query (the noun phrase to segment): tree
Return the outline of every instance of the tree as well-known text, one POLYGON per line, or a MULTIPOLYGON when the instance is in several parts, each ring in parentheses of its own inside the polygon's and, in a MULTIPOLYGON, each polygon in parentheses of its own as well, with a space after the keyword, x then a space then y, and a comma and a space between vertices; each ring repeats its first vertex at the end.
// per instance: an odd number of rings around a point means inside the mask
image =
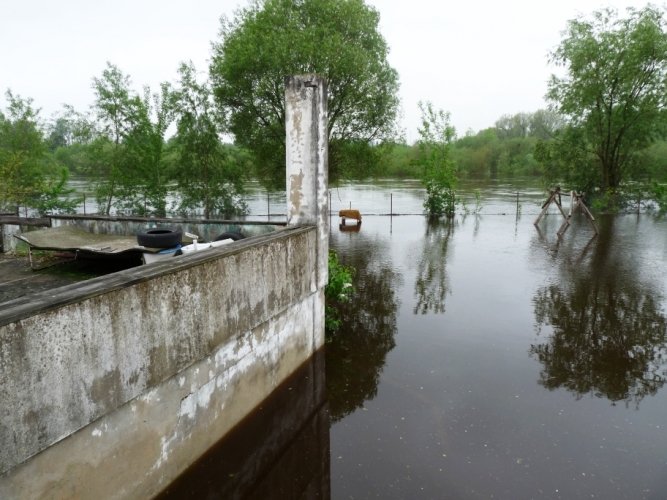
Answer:
POLYGON ((160 86, 160 92, 152 94, 149 87, 144 87, 144 95, 139 104, 134 109, 134 113, 131 117, 133 126, 125 136, 126 157, 128 176, 133 182, 125 187, 127 201, 124 203, 135 213, 140 213, 145 215, 150 212, 161 217, 166 216, 166 205, 167 189, 169 180, 166 174, 163 159, 164 140, 167 129, 173 121, 174 116, 175 96, 169 84, 164 82, 160 86))
MULTIPOLYGON (((361 0, 261 0, 238 12, 233 20, 223 20, 219 43, 215 44, 210 74, 216 99, 238 144, 254 153, 260 176, 265 183, 280 186, 284 184, 285 139, 284 78, 292 74, 319 74, 328 81, 329 177, 334 182, 350 148, 346 147, 349 142, 359 140, 368 143, 377 143, 393 135, 398 105, 398 74, 387 62, 388 47, 378 28, 379 13, 361 0)), ((361 148, 354 147, 351 154, 357 154, 361 148)))
POLYGON ((450 114, 442 110, 436 110, 430 102, 424 103, 420 101, 419 106, 422 116, 422 124, 418 131, 420 136, 419 143, 419 161, 423 169, 423 175, 422 180, 426 186, 427 196, 424 206, 429 216, 438 217, 444 214, 450 218, 454 216, 456 200, 455 189, 457 181, 454 163, 452 159, 451 144, 455 136, 455 129, 450 123, 450 114))
POLYGON ((181 197, 179 210, 186 211, 190 209, 203 208, 204 216, 209 219, 213 213, 221 213, 226 216, 245 213, 245 206, 239 197, 243 192, 243 181, 245 177, 245 171, 242 159, 229 148, 224 147, 220 140, 221 132, 218 126, 211 91, 208 84, 197 82, 195 66, 191 63, 182 64, 179 69, 180 80, 177 92, 177 134, 175 140, 178 162, 178 167, 174 174, 181 197))
POLYGON ((55 210, 71 211, 73 202, 61 201, 61 196, 67 194, 65 186, 68 174, 67 169, 59 167, 47 154, 47 148, 39 120, 39 110, 32 107, 32 99, 25 99, 7 90, 5 95, 8 103, 6 113, 0 112, 0 181, 0 206, 16 208, 23 206, 33 208, 42 213, 55 210))
POLYGON ((651 5, 640 10, 628 9, 626 18, 619 18, 615 10, 606 9, 595 12, 590 20, 579 18, 569 21, 564 39, 551 55, 552 62, 565 69, 565 77, 552 76, 548 86, 548 98, 579 132, 566 134, 561 138, 576 137, 577 141, 560 149, 584 147, 587 151, 579 153, 578 157, 592 156, 599 175, 599 187, 606 191, 613 191, 620 185, 633 156, 655 138, 662 112, 667 105, 667 38, 663 13, 651 5))
POLYGON ((103 207, 104 213, 108 214, 114 204, 126 211, 143 214, 152 213, 163 216, 166 210, 167 180, 163 173, 162 154, 166 130, 173 120, 173 96, 169 84, 163 83, 158 94, 152 94, 147 86, 142 97, 130 89, 130 78, 109 62, 101 77, 93 80, 93 86, 96 96, 95 107, 103 136, 99 137, 97 147, 91 149, 100 155, 96 163, 106 166, 100 171, 97 190, 98 201, 103 207))
POLYGON ((62 164, 74 175, 87 175, 93 170, 94 156, 91 152, 97 134, 96 125, 90 117, 77 111, 71 105, 64 105, 63 111, 54 115, 47 127, 47 145, 57 162, 62 164))

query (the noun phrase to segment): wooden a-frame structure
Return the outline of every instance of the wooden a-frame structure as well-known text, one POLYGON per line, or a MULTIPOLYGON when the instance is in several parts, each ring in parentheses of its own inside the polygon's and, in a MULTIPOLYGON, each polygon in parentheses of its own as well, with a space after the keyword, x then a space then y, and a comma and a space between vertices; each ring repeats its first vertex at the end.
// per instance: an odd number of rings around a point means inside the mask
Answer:
POLYGON ((542 206, 542 211, 533 224, 537 226, 541 219, 547 212, 551 204, 555 204, 563 217, 564 221, 557 232, 557 236, 561 237, 569 227, 572 215, 578 210, 582 211, 587 217, 596 234, 599 234, 595 219, 586 205, 584 201, 584 197, 583 193, 578 193, 574 191, 570 191, 570 193, 562 193, 559 185, 554 189, 550 190, 550 196, 542 206), (570 208, 568 214, 565 213, 562 206, 561 196, 571 196, 570 208))

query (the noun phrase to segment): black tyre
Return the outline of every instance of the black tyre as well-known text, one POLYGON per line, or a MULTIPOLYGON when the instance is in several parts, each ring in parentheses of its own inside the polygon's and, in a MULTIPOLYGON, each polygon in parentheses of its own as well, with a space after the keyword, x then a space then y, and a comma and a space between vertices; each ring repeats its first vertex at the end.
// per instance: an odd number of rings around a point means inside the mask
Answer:
POLYGON ((233 232, 229 231, 231 232, 225 232, 220 235, 216 237, 214 241, 220 241, 226 239, 231 239, 235 241, 237 241, 246 237, 239 232, 233 232))
POLYGON ((151 229, 145 232, 139 233, 137 235, 137 241, 139 245, 150 248, 170 248, 180 244, 182 240, 182 232, 180 229, 158 228, 156 229, 151 229))

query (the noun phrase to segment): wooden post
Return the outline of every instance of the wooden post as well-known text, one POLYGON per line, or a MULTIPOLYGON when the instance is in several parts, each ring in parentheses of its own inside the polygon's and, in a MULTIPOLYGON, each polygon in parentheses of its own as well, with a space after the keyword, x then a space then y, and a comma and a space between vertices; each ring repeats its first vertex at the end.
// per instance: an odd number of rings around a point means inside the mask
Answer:
POLYGON ((581 209, 587 216, 591 225, 593 228, 596 234, 600 234, 596 224, 595 223, 595 219, 591 212, 589 210, 585 203, 583 201, 583 195, 581 194, 577 194, 578 203, 581 209))
POLYGON ((567 220, 567 216, 563 210, 561 200, 561 195, 560 186, 555 189, 550 191, 550 195, 546 202, 543 204, 541 213, 538 216, 533 225, 537 225, 541 219, 546 213, 551 203, 555 203, 559 210, 562 216, 567 220))

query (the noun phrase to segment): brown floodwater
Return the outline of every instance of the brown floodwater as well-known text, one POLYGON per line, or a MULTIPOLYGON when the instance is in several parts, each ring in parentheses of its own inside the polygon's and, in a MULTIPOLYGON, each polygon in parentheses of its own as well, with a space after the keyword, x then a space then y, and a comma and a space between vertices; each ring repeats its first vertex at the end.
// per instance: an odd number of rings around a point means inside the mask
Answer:
MULTIPOLYGON (((356 268, 354 300, 340 309, 343 325, 325 346, 325 364, 318 362, 282 386, 271 399, 174 486, 175 497, 241 498, 524 499, 662 499, 667 498, 667 338, 667 220, 650 214, 598 216, 598 236, 584 217, 576 216, 562 239, 556 236, 561 216, 550 215, 536 228, 533 223, 543 200, 540 190, 523 191, 517 209, 516 188, 498 183, 484 189, 478 214, 458 215, 454 220, 430 223, 421 215, 384 216, 365 215, 359 232, 339 230, 337 217, 332 217, 331 244, 342 262, 356 268), (314 399, 312 380, 325 380, 326 391, 314 399)), ((416 186, 403 183, 390 186, 356 186, 332 191, 332 209, 355 207, 366 213, 396 213, 420 213, 422 194, 416 186)), ((472 197, 467 211, 476 211, 472 197)))

